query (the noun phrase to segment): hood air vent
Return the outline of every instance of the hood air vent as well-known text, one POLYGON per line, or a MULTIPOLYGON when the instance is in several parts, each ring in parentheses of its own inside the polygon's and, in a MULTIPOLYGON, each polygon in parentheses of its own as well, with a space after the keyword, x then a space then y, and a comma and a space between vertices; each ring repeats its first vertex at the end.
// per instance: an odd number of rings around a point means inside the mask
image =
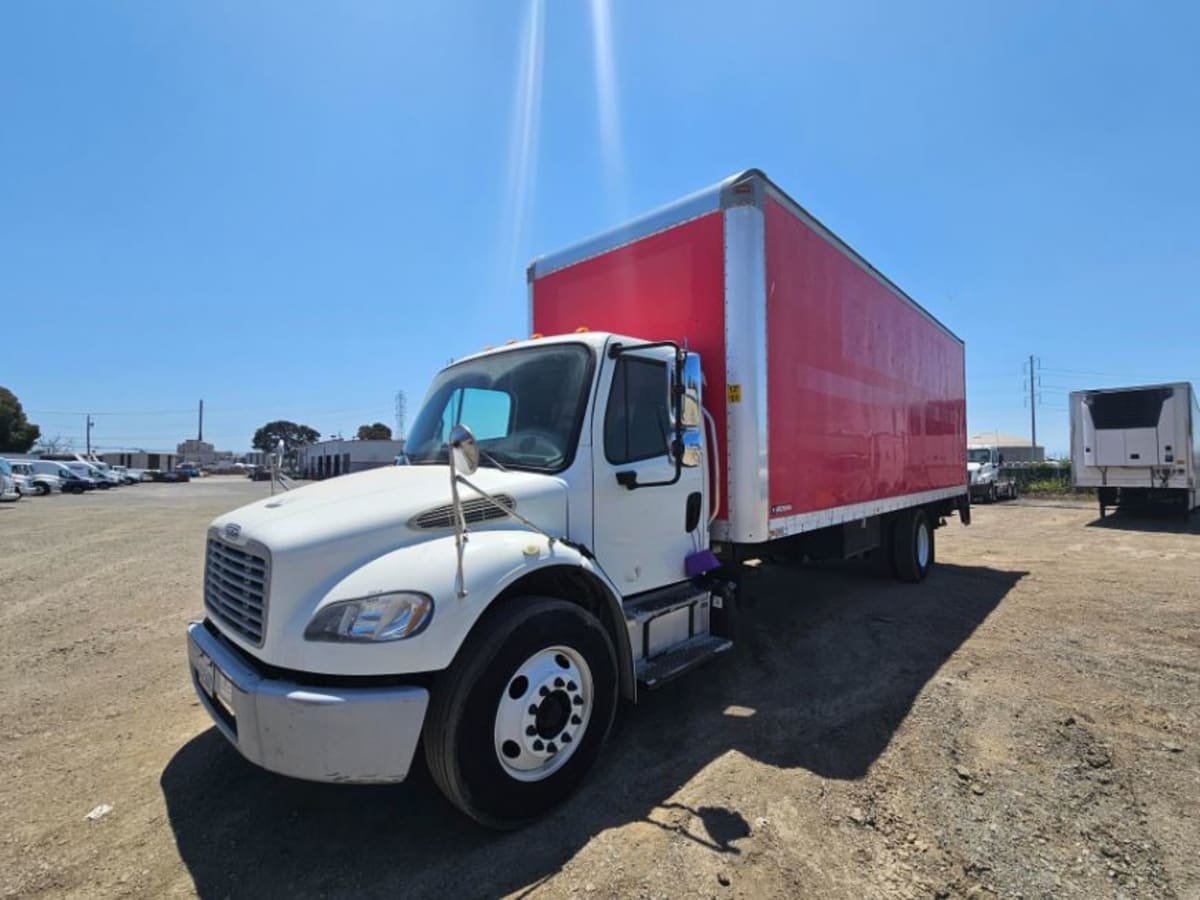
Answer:
MULTIPOLYGON (((448 504, 425 511, 410 520, 410 526, 416 529, 432 529, 453 528, 453 506, 448 504)), ((475 498, 462 502, 464 518, 467 524, 506 518, 506 514, 484 498, 475 498)), ((494 497, 496 501, 511 511, 515 506, 515 500, 510 496, 501 494, 494 497)))

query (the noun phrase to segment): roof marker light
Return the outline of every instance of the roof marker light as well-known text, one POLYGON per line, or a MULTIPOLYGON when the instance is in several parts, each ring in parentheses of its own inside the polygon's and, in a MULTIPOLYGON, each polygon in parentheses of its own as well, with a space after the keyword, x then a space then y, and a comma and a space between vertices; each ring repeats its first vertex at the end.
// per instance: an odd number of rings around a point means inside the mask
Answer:
POLYGON ((575 333, 588 333, 590 330, 590 328, 586 326, 580 326, 575 329, 575 333))
POLYGON ((542 339, 545 336, 541 333, 535 333, 530 336, 531 341, 532 340, 542 339))

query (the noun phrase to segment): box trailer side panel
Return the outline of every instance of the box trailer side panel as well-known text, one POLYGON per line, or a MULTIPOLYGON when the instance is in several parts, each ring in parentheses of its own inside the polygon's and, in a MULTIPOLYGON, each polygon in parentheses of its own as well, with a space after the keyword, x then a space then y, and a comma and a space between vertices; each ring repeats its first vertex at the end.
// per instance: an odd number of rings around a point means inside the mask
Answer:
POLYGON ((766 201, 766 235, 771 533, 792 533, 832 523, 825 511, 899 498, 932 499, 963 491, 966 429, 963 343, 832 239, 813 221, 769 197, 766 201))
MULTIPOLYGON (((723 439, 726 432, 725 405, 719 401, 726 391, 724 230, 721 211, 716 210, 537 278, 531 284, 531 321, 534 334, 568 334, 580 328, 634 335, 650 341, 665 340, 685 341, 689 349, 702 355, 706 381, 707 406, 723 439)), ((728 498, 727 464, 717 466, 721 482, 719 496, 728 498)), ((727 518, 726 508, 716 512, 722 520, 727 518)), ((729 452, 722 441, 721 454, 729 452)))
POLYGON ((966 494, 964 360, 963 343, 756 170, 751 170, 620 228, 533 263, 529 271, 532 332, 547 335, 569 333, 581 327, 656 340, 680 340, 703 356, 706 404, 715 421, 720 457, 713 536, 720 541, 755 543, 966 494))

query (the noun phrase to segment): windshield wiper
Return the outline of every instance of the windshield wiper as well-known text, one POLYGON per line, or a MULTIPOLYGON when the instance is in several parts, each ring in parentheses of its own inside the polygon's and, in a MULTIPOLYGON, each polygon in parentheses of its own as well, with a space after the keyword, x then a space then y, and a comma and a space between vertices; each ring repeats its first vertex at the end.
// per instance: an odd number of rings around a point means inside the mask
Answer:
POLYGON ((509 470, 506 466, 501 463, 487 451, 481 447, 479 448, 482 459, 490 463, 502 472, 508 472, 509 470))

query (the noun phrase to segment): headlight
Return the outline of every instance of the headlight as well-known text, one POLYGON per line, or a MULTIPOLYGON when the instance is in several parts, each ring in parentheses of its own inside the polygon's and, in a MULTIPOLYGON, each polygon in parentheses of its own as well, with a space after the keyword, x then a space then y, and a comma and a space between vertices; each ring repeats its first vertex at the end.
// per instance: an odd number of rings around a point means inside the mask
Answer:
POLYGON ((428 595, 412 592, 392 592, 356 599, 335 602, 321 609, 308 624, 304 635, 307 640, 345 642, 381 642, 401 640, 416 635, 428 625, 433 613, 433 600, 428 595))

